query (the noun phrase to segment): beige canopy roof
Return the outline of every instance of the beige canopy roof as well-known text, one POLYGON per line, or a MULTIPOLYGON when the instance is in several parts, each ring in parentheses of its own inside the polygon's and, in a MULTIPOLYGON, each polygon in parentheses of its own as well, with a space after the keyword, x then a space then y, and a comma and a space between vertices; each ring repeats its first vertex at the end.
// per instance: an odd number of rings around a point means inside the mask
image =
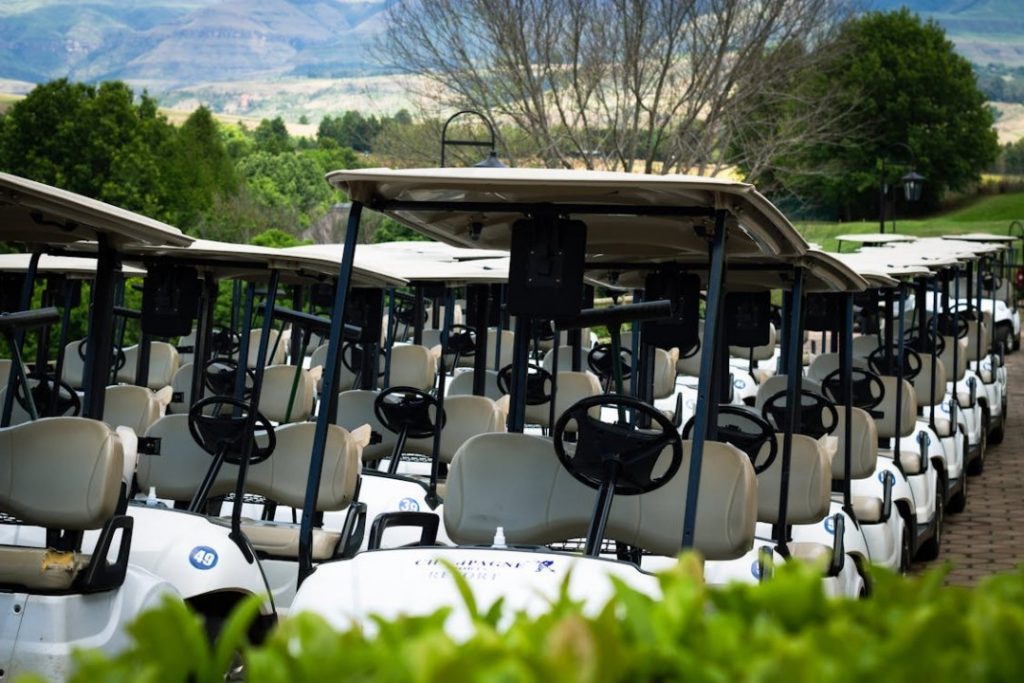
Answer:
POLYGON ((852 233, 837 236, 835 239, 841 243, 846 242, 862 246, 881 245, 916 241, 917 237, 911 235, 894 233, 852 233))
POLYGON ((904 263, 898 258, 890 258, 895 254, 894 250, 882 248, 878 249, 866 249, 852 253, 834 253, 830 255, 841 261, 856 272, 868 282, 870 288, 894 287, 898 284, 897 280, 932 275, 932 271, 927 267, 904 263))
POLYGON ((339 170, 327 175, 329 182, 348 193, 351 198, 385 214, 422 233, 450 244, 491 249, 509 249, 512 224, 538 205, 547 205, 560 214, 583 220, 588 226, 587 261, 675 261, 702 262, 708 259, 708 244, 705 236, 714 227, 713 210, 727 211, 727 253, 734 257, 793 255, 803 254, 809 246, 781 212, 749 184, 722 179, 674 175, 659 176, 608 172, 542 169, 436 168, 403 170, 377 169, 339 170), (480 227, 477 240, 470 234, 480 227), (595 214, 595 207, 606 207, 595 214))
POLYGON ((943 239, 957 240, 962 241, 991 243, 1002 243, 1007 244, 1015 242, 1021 239, 1015 236, 978 232, 945 236, 943 239))
POLYGON ((84 196, 0 171, 0 239, 28 243, 65 243, 83 240, 96 240, 102 235, 107 237, 113 247, 119 249, 128 244, 141 244, 187 246, 193 240, 175 227, 136 213, 84 196))
MULTIPOLYGON (((47 254, 41 254, 37 269, 39 273, 60 274, 80 278, 90 278, 95 275, 96 267, 96 259, 84 257, 55 256, 47 254)), ((27 253, 13 253, 11 254, 0 254, 0 272, 19 273, 27 272, 31 255, 27 253)), ((124 275, 134 277, 143 277, 147 272, 142 268, 126 265, 122 269, 124 275)))
MULTIPOLYGON (((356 248, 355 266, 390 273, 403 281, 442 282, 454 285, 504 283, 508 280, 509 260, 506 252, 489 250, 486 258, 468 258, 464 252, 483 251, 479 250, 465 250, 438 243, 423 243, 440 245, 442 249, 428 249, 421 252, 406 246, 417 242, 400 242, 360 245, 356 248)), ((340 244, 306 245, 288 248, 286 252, 328 259, 335 264, 339 264, 345 248, 340 244)))

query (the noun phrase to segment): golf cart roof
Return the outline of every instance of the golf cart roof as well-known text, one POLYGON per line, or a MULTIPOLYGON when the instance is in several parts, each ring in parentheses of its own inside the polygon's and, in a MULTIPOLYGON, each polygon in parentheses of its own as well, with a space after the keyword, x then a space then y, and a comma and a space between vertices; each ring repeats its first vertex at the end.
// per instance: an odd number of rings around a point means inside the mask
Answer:
POLYGON ((588 227, 587 261, 706 262, 709 247, 705 235, 713 228, 715 210, 727 211, 727 254, 734 257, 765 256, 797 256, 808 250, 808 244, 782 213, 749 184, 723 179, 675 175, 660 176, 609 172, 521 168, 505 169, 475 168, 381 169, 338 170, 327 175, 331 183, 371 209, 379 211, 420 232, 450 244, 493 249, 509 249, 512 224, 540 208, 585 221, 588 227))
POLYGON ((917 238, 911 235, 894 233, 854 233, 850 234, 839 235, 835 239, 839 242, 856 244, 863 247, 868 246, 875 246, 916 241, 917 238))
POLYGON ((464 261, 483 259, 490 259, 508 257, 509 253, 505 250, 470 248, 454 246, 442 242, 430 241, 396 241, 359 245, 359 251, 382 252, 412 258, 424 258, 433 260, 464 261))
POLYGON ((194 241, 177 228, 145 216, 81 195, 0 171, 0 240, 31 243, 66 243, 84 240, 97 240, 103 235, 116 250, 130 244, 186 246, 194 241))
POLYGON ((943 236, 943 239, 973 242, 1010 244, 1021 239, 1014 236, 980 232, 963 234, 943 236))
MULTIPOLYGON (((95 276, 96 266, 95 258, 60 256, 41 254, 37 269, 38 273, 67 275, 68 277, 85 279, 95 276)), ((27 272, 31 255, 27 253, 14 253, 10 254, 0 254, 0 272, 15 273, 23 273, 27 272)), ((143 277, 146 273, 145 269, 126 265, 122 269, 125 276, 134 277, 143 277)))
POLYGON ((957 265, 963 260, 948 251, 944 253, 939 253, 929 249, 919 249, 916 242, 912 245, 895 245, 891 247, 880 247, 864 249, 857 253, 876 262, 877 266, 884 267, 889 275, 895 277, 916 277, 925 275, 924 271, 935 271, 957 265))
POLYGON ((948 236, 939 238, 930 238, 919 240, 915 246, 919 245, 931 253, 953 253, 969 259, 980 258, 984 256, 1001 252, 1007 248, 1006 244, 978 241, 967 241, 948 236))
MULTIPOLYGON (((488 250, 489 256, 485 258, 463 259, 460 254, 452 253, 464 250, 446 245, 441 249, 429 249, 424 252, 408 249, 404 245, 418 243, 382 243, 361 245, 356 250, 355 263, 357 267, 373 268, 381 272, 386 271, 407 282, 440 282, 452 284, 480 284, 503 283, 508 281, 509 260, 507 252, 488 250)), ((345 247, 340 244, 321 245, 306 245, 289 248, 283 251, 296 254, 311 255, 330 260, 338 267, 345 247)))
POLYGON ((891 263, 883 257, 875 253, 881 249, 870 249, 851 253, 831 253, 833 257, 841 261, 860 275, 868 282, 871 288, 886 288, 898 286, 898 279, 933 275, 930 269, 923 267, 898 263, 891 263))

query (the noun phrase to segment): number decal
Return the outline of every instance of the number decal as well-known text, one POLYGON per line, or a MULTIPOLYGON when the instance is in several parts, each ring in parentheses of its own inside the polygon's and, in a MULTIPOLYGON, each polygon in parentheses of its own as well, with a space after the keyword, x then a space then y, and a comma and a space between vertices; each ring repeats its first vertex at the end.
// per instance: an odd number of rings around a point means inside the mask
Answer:
POLYGON ((217 553, 214 549, 207 546, 197 546, 190 551, 189 558, 190 564, 195 568, 201 570, 208 570, 214 568, 217 564, 219 558, 217 553))

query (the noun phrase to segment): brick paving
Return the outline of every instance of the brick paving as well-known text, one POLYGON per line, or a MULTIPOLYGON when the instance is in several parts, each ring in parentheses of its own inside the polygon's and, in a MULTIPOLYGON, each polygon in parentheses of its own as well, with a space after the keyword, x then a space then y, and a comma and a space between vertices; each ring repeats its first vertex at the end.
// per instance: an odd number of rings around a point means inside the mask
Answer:
POLYGON ((952 567, 946 583, 957 585, 973 585, 980 579, 995 573, 1011 571, 1024 562, 1024 349, 1006 356, 1009 381, 1008 412, 1004 442, 988 447, 983 474, 969 478, 967 505, 963 513, 947 515, 940 556, 935 562, 915 564, 915 568, 925 568, 948 561, 952 567))

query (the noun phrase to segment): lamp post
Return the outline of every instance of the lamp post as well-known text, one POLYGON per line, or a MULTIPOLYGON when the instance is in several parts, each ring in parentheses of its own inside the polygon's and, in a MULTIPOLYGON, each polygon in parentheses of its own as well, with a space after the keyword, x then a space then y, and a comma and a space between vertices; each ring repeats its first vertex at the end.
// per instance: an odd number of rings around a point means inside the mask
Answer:
POLYGON ((483 114, 475 110, 462 110, 452 115, 445 123, 442 130, 441 143, 441 152, 440 167, 446 167, 446 147, 454 146, 486 147, 490 150, 488 156, 483 160, 475 164, 474 167, 487 168, 503 168, 507 167, 496 156, 496 143, 494 127, 490 120, 483 114), (460 139, 452 140, 447 137, 449 125, 456 119, 465 115, 475 116, 480 119, 487 129, 489 137, 487 140, 470 140, 460 139))
MULTIPOLYGON (((923 184, 925 177, 917 173, 914 169, 916 165, 916 156, 908 144, 901 143, 895 143, 909 152, 912 160, 911 170, 900 178, 904 191, 904 196, 907 202, 914 202, 919 200, 922 194, 923 184)), ((880 161, 879 210, 879 234, 885 234, 885 214, 886 198, 889 188, 886 179, 886 164, 887 160, 884 156, 880 161)), ((895 216, 895 193, 893 199, 893 213, 895 216)), ((895 233, 895 221, 893 229, 895 233)))

